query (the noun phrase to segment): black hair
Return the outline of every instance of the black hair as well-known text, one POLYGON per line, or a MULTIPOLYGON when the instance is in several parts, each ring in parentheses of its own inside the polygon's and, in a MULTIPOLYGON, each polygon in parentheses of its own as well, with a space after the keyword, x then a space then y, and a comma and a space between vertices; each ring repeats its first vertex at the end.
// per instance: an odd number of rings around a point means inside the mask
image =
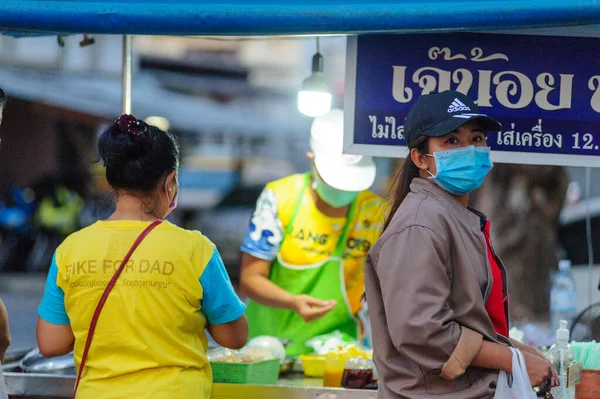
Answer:
MULTIPOLYGON (((420 177, 419 169, 413 161, 409 153, 405 159, 394 177, 394 180, 387 197, 387 200, 390 205, 388 207, 382 231, 385 231, 391 222, 396 212, 410 191, 410 186, 414 178, 420 177)), ((421 136, 408 145, 409 151, 415 147, 420 153, 425 154, 429 152, 429 145, 427 137, 421 136)), ((361 301, 366 300, 366 291, 361 296, 361 301)))
POLYGON ((158 128, 147 124, 143 121, 137 120, 130 115, 124 115, 104 131, 99 140, 98 147, 99 155, 103 162, 106 169, 106 179, 115 191, 124 190, 147 194, 155 190, 163 176, 179 169, 179 146, 173 135, 158 128))
MULTIPOLYGON (((382 229, 385 231, 393 218, 395 213, 410 191, 410 184, 412 183, 413 179, 420 176, 419 168, 414 163, 409 153, 403 162, 394 179, 392 187, 388 196, 389 207, 387 211, 387 216, 382 229)), ((420 152, 424 154, 428 152, 428 141, 425 136, 421 136, 412 143, 408 145, 409 149, 415 148, 420 152)))
POLYGON ((7 97, 3 90, 1 88, 0 90, 0 109, 2 108, 6 105, 7 101, 7 97))

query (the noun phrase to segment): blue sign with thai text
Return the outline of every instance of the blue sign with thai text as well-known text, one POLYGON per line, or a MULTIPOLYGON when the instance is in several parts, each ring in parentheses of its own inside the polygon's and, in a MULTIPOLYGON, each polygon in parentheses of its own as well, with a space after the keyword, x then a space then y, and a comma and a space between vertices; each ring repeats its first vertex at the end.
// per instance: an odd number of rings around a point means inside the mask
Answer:
POLYGON ((547 36, 523 34, 453 33, 449 34, 381 35, 361 36, 349 39, 348 50, 345 147, 348 152, 370 155, 404 157, 406 153, 403 122, 407 113, 420 95, 433 91, 456 90, 475 100, 481 111, 499 120, 503 126, 502 132, 488 132, 488 141, 497 162, 592 166, 600 166, 600 37, 547 36))

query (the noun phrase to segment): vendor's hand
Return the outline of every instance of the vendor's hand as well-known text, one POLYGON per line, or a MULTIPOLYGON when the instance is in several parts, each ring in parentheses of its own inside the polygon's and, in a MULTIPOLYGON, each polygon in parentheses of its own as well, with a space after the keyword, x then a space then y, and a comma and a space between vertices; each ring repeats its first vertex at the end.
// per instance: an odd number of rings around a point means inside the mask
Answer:
POLYGON ((293 310, 300 315, 305 322, 310 322, 319 319, 329 312, 336 306, 337 302, 333 300, 328 301, 317 299, 307 295, 297 295, 293 297, 293 310))
POLYGON ((545 381, 551 381, 552 386, 558 385, 558 379, 556 370, 549 361, 531 353, 527 352, 522 352, 525 359, 527 372, 529 376, 532 387, 537 387, 545 381))

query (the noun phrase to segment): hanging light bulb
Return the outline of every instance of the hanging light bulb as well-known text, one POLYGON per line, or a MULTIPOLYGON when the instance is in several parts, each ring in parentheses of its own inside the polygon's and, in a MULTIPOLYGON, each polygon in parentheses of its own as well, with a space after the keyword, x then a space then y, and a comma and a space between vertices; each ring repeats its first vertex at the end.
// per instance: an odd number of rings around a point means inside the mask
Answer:
POLYGON ((331 110, 332 95, 330 91, 329 85, 323 73, 324 65, 324 60, 319 51, 319 39, 317 36, 317 53, 313 56, 312 63, 312 72, 310 76, 303 81, 301 89, 298 94, 298 108, 300 112, 309 117, 318 117, 326 114, 331 110))

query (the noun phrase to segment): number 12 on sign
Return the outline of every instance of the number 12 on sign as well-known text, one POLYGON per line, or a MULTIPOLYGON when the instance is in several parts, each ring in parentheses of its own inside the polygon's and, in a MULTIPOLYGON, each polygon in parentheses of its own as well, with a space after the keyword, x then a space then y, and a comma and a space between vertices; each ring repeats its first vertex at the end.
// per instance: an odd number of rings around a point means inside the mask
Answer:
POLYGON ((594 146, 593 141, 594 138, 592 134, 588 133, 586 133, 582 135, 579 134, 581 133, 576 133, 572 135, 574 139, 574 143, 573 148, 576 149, 593 150, 597 150, 599 149, 598 145, 594 146), (580 143, 583 143, 583 147, 581 147, 580 143), (581 142, 580 140, 581 137, 581 142))

